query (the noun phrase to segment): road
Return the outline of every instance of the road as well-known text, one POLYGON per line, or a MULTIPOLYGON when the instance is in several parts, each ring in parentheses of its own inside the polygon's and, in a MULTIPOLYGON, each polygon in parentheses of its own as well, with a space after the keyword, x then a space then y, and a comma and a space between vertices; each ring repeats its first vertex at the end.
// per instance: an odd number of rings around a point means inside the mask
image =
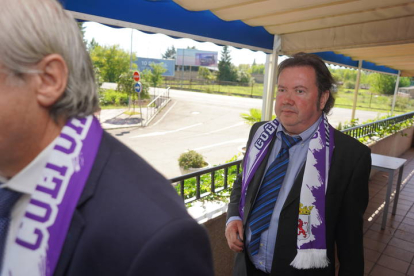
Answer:
MULTIPOLYGON (((170 95, 172 100, 149 126, 144 128, 109 130, 109 132, 140 155, 166 177, 170 178, 181 175, 177 160, 180 154, 188 150, 195 150, 201 153, 211 165, 222 164, 239 153, 239 148, 245 145, 250 128, 239 115, 243 113, 248 113, 250 108, 261 108, 262 99, 254 99, 183 91, 171 90, 170 95), (121 135, 123 131, 128 131, 128 133, 121 135)), ((329 117, 331 124, 335 127, 341 122, 349 121, 351 117, 351 109, 334 108, 329 117)), ((379 115, 375 112, 363 111, 357 111, 356 117, 360 118, 360 122, 375 118, 379 115)))

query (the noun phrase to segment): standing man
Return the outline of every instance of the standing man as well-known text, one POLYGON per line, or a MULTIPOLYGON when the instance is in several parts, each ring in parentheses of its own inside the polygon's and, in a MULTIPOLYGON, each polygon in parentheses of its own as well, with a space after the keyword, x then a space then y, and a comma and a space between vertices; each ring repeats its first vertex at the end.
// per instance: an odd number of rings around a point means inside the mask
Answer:
POLYGON ((368 182, 371 166, 370 149, 356 140, 332 128, 329 124, 326 116, 335 103, 331 93, 333 79, 327 67, 319 57, 311 54, 299 53, 281 63, 278 72, 278 88, 275 109, 277 120, 257 123, 251 128, 243 165, 243 174, 238 177, 234 184, 228 209, 228 219, 226 229, 226 237, 230 248, 237 253, 233 275, 267 275, 278 276, 301 275, 335 275, 335 244, 340 265, 339 275, 359 276, 364 274, 363 240, 363 215, 368 203, 368 182))
POLYGON ((25 276, 48 275, 98 276, 113 275, 213 275, 210 247, 206 231, 188 215, 183 203, 169 182, 132 151, 101 129, 99 122, 91 115, 98 109, 98 99, 92 64, 75 21, 55 0, 0 0, 0 184, 0 257, 1 275, 25 276))

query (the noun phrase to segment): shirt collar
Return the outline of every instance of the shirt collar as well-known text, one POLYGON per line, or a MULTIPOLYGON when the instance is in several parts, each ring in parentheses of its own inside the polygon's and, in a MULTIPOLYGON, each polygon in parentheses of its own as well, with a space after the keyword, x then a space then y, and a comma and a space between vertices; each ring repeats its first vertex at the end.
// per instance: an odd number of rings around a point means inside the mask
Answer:
POLYGON ((3 177, 0 177, 0 182, 4 182, 0 187, 3 188, 8 188, 15 191, 22 193, 31 195, 34 191, 38 181, 43 171, 44 166, 47 162, 51 152, 56 142, 57 138, 55 138, 43 151, 38 154, 36 158, 31 161, 26 167, 13 177, 11 179, 7 179, 3 177))
MULTIPOLYGON (((300 136, 302 140, 302 144, 303 143, 310 139, 315 132, 322 119, 322 116, 320 116, 318 120, 311 126, 309 128, 298 135, 296 136, 300 136)), ((280 132, 282 132, 282 131, 287 135, 289 135, 284 128, 282 124, 283 123, 280 123, 277 129, 277 133, 276 133, 278 138, 281 139, 280 132)))

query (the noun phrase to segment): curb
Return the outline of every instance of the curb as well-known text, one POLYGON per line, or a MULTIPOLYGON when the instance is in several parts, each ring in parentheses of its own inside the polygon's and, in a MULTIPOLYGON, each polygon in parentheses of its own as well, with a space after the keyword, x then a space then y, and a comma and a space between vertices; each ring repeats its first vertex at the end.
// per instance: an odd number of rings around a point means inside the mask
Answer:
POLYGON ((131 128, 142 127, 141 124, 125 125, 114 125, 105 123, 101 123, 101 127, 105 130, 121 129, 124 128, 131 128))

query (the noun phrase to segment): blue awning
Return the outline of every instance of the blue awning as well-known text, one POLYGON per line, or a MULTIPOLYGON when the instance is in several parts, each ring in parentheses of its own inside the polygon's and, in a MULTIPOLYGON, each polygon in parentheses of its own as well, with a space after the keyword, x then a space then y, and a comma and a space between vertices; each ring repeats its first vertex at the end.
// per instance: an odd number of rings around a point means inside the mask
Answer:
MULTIPOLYGON (((329 51, 325 52, 321 52, 313 53, 320 57, 324 60, 329 63, 329 62, 340 65, 347 66, 355 68, 358 68, 358 60, 356 60, 356 61, 351 58, 341 54, 337 54, 333 52, 329 51)), ((362 69, 392 74, 398 74, 398 70, 396 70, 383 66, 379 66, 373 63, 367 61, 363 61, 362 64, 362 69)))
POLYGON ((254 47, 270 51, 273 49, 273 35, 269 33, 262 27, 251 27, 239 20, 233 21, 225 21, 220 19, 210 11, 189 11, 183 8, 174 2, 170 1, 125 0, 60 0, 65 9, 81 13, 148 26, 166 30, 228 42, 254 47))
MULTIPOLYGON (((148 26, 151 28, 141 30, 147 32, 158 32, 166 34, 173 37, 188 37, 198 41, 209 41, 221 45, 225 44, 240 48, 241 47, 253 50, 261 50, 269 53, 273 50, 274 36, 268 32, 262 27, 252 27, 239 20, 231 21, 225 21, 219 18, 210 11, 189 11, 172 1, 164 0, 65 0, 59 0, 67 10, 82 14, 95 16, 100 18, 109 19, 109 22, 99 22, 109 25, 113 22, 117 21, 121 21, 143 26, 148 26)), ((354 67, 358 68, 358 61, 354 61, 349 57, 331 52, 317 52, 318 55, 328 62, 354 67)), ((378 66, 372 63, 363 61, 363 69, 393 74, 397 74, 399 71, 383 66, 378 66)))

